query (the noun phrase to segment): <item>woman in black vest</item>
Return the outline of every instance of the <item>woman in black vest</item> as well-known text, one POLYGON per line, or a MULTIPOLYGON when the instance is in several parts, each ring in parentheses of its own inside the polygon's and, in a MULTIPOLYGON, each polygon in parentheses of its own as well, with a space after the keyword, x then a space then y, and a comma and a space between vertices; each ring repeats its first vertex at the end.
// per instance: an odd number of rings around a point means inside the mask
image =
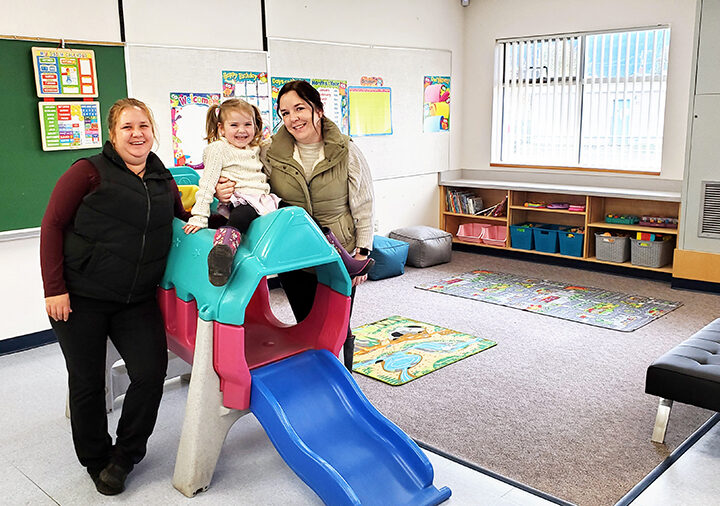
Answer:
POLYGON ((170 173, 151 149, 155 140, 153 115, 144 103, 134 99, 121 99, 109 110, 108 125, 110 137, 100 154, 76 161, 59 179, 52 193, 41 227, 41 263, 46 300, 46 309, 64 355, 69 377, 69 398, 73 441, 79 461, 87 470, 100 494, 113 495, 123 491, 127 475, 146 453, 146 444, 155 424, 167 366, 166 340, 163 322, 156 300, 156 289, 163 274, 171 241, 173 215, 186 220, 191 216, 183 210, 177 187, 170 173), (126 394, 114 444, 108 432, 105 405, 105 377, 106 341, 109 336, 125 362, 131 382, 126 394))

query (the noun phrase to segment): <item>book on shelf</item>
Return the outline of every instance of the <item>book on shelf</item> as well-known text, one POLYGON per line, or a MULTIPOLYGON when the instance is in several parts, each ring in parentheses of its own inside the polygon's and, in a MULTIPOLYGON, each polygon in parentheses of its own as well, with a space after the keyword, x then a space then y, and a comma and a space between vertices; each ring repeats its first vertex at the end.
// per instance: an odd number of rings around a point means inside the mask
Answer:
POLYGON ((483 207, 483 203, 482 198, 470 191, 447 188, 446 191, 446 207, 447 211, 460 214, 465 214, 476 215, 483 207))

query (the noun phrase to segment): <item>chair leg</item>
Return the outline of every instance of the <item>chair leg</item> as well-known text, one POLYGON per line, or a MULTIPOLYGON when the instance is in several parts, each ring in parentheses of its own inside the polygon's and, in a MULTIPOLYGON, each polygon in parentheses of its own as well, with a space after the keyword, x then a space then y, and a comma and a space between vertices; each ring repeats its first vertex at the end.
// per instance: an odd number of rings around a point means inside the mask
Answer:
POLYGON ((664 443, 666 431, 672 406, 673 402, 672 400, 660 398, 659 404, 652 436, 651 441, 658 443, 664 443))

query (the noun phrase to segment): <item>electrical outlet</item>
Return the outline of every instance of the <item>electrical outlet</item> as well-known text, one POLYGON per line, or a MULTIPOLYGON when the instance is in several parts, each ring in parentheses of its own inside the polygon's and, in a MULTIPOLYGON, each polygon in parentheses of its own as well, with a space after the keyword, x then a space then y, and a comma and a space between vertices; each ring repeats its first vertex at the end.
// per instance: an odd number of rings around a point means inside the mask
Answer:
POLYGON ((374 220, 373 227, 373 232, 378 232, 379 230, 379 221, 377 218, 374 220))

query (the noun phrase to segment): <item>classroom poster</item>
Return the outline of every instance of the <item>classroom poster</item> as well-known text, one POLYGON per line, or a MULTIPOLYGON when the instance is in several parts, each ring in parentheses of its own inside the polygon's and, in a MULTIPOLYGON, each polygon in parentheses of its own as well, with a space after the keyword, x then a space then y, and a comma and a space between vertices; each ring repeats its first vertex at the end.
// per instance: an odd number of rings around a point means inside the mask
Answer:
POLYGON ((94 51, 90 50, 79 50, 55 48, 33 47, 31 51, 36 84, 37 96, 42 98, 47 97, 97 97, 98 93, 94 51))
POLYGON ((340 80, 320 79, 312 79, 311 84, 319 91, 324 108, 324 114, 338 126, 343 134, 348 134, 349 128, 347 81, 340 80))
POLYGON ((174 92, 170 94, 172 135, 174 160, 175 166, 196 166, 201 164, 203 151, 207 145, 205 128, 207 111, 211 105, 220 103, 220 93, 192 93, 174 92))
POLYGON ((424 76, 424 102, 423 106, 424 116, 424 132, 434 132, 449 131, 450 88, 450 76, 424 76))
POLYGON ((379 77, 371 76, 362 76, 360 80, 360 86, 377 86, 382 87, 384 83, 383 82, 383 78, 379 77))
POLYGON ((46 151, 75 149, 102 148, 100 122, 100 102, 93 101, 91 102, 42 102, 38 103, 41 131, 42 149, 46 151))
POLYGON ((272 134, 276 133, 279 128, 282 124, 282 120, 277 113, 277 100, 280 89, 288 82, 298 80, 304 80, 310 83, 310 80, 305 78, 281 77, 271 77, 272 123, 272 134))
POLYGON ((234 71, 222 71, 223 90, 222 95, 223 100, 230 98, 240 98, 257 107, 260 111, 263 122, 263 139, 269 139, 271 132, 272 112, 271 108, 270 89, 266 72, 234 71))
POLYGON ((391 88, 374 86, 367 87, 359 86, 349 86, 348 90, 349 104, 349 130, 351 136, 384 135, 392 135, 391 104, 391 88))

